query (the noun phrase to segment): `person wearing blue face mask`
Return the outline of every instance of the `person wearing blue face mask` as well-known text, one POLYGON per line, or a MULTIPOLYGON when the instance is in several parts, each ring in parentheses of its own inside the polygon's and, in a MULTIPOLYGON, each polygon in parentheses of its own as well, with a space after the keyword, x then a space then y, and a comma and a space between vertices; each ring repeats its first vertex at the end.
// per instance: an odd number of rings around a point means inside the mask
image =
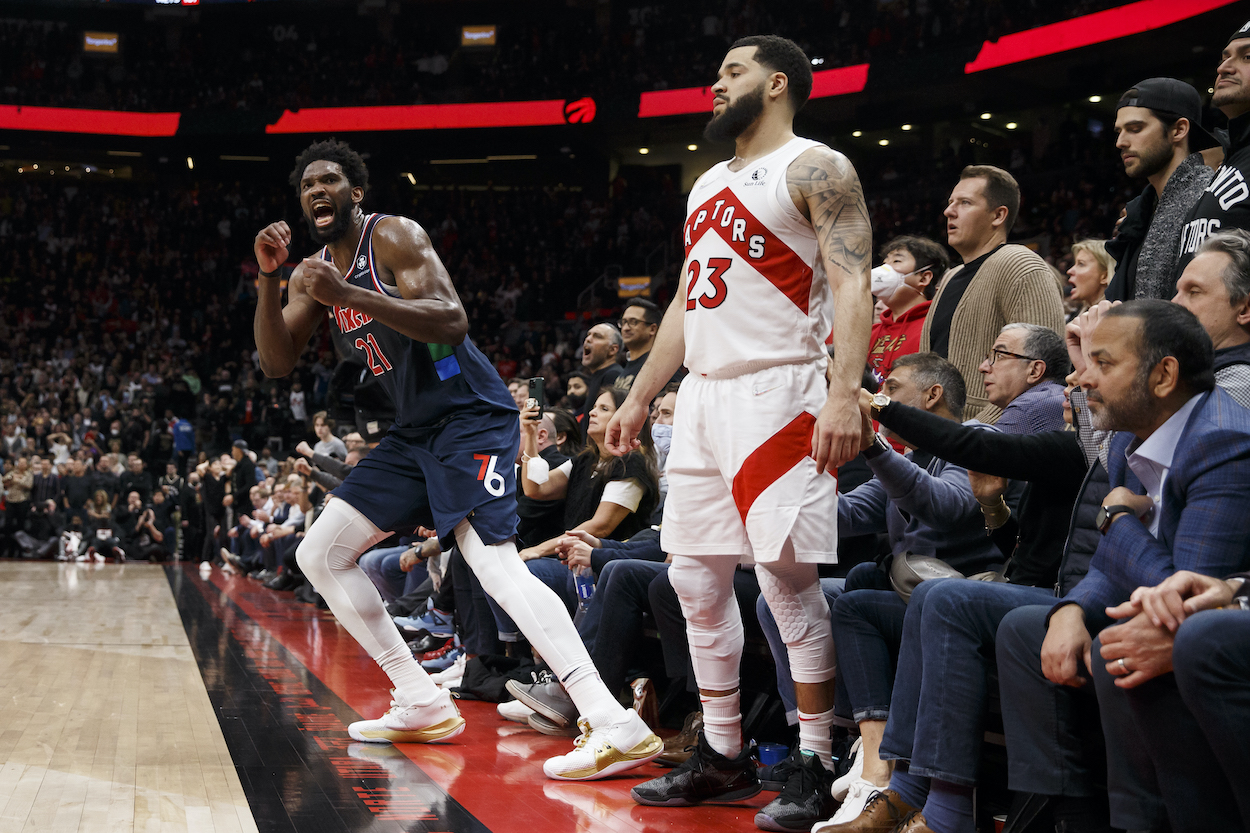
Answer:
POLYGON ((888 376, 896 358, 919 351, 921 330, 935 289, 949 266, 949 256, 942 245, 928 239, 911 235, 894 238, 881 248, 884 263, 871 271, 871 292, 886 308, 872 328, 867 362, 881 381, 888 376))
POLYGON ((656 400, 651 428, 651 434, 656 454, 659 479, 660 502, 656 512, 656 518, 662 515, 663 501, 667 493, 667 480, 665 472, 665 466, 672 440, 673 418, 679 383, 670 383, 656 400))

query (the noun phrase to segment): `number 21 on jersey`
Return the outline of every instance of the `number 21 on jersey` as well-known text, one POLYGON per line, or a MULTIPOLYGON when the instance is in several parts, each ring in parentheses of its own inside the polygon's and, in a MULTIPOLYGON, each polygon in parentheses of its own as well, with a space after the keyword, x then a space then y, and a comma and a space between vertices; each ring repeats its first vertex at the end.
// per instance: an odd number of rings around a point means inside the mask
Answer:
POLYGON ((364 338, 358 337, 354 342, 355 347, 365 352, 370 370, 376 376, 381 375, 385 372, 392 370, 392 366, 381 350, 373 334, 369 333, 364 338))
POLYGON ((706 268, 696 259, 689 261, 686 310, 691 312, 698 306, 708 309, 716 309, 727 299, 728 289, 723 276, 732 264, 732 258, 712 257, 707 260, 706 268))

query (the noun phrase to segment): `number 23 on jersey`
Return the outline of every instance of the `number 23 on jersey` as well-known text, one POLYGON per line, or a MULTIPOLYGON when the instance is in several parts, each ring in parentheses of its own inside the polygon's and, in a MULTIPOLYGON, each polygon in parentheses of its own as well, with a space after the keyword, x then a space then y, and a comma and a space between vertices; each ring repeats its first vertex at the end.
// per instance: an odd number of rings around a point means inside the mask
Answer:
POLYGON ((723 276, 733 264, 732 258, 712 257, 707 259, 706 266, 696 259, 689 261, 688 273, 686 311, 692 311, 699 307, 714 309, 724 303, 728 294, 728 288, 723 276))

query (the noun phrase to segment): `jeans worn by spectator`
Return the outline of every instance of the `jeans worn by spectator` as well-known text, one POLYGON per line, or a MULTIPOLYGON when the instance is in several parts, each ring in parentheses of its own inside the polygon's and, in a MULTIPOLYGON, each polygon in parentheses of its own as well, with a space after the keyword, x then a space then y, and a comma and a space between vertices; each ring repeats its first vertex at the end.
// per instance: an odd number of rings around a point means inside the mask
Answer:
POLYGON ((405 545, 369 550, 360 557, 358 564, 378 589, 384 602, 390 603, 416 589, 426 578, 428 574, 425 562, 419 561, 410 572, 405 572, 400 569, 400 558, 412 547, 405 545))
POLYGON ((889 715, 881 745, 881 759, 909 761, 911 774, 967 785, 976 785, 983 738, 984 711, 990 696, 990 672, 993 667, 993 647, 1002 617, 1019 606, 1053 600, 1053 594, 1045 589, 958 579, 923 581, 912 594, 907 607, 889 715))
POLYGON ((601 677, 610 692, 619 693, 628 682, 627 676, 641 643, 645 614, 650 610, 648 588, 654 579, 668 569, 667 563, 636 559, 618 559, 606 563, 598 575, 595 592, 585 615, 578 625, 578 630, 601 677))

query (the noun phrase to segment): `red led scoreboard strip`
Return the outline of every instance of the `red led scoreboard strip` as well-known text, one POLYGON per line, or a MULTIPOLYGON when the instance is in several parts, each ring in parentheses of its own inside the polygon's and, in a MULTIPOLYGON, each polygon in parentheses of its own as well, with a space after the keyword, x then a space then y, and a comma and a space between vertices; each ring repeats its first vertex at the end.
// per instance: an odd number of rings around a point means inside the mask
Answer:
POLYGON ((1141 0, 1133 3, 1061 22, 1003 36, 996 41, 985 41, 975 60, 965 65, 965 73, 969 74, 1078 48, 1156 29, 1232 4, 1239 0, 1141 0))
POLYGON ((286 110, 278 121, 266 127, 266 133, 300 133, 409 130, 539 126, 591 122, 595 116, 595 102, 588 97, 574 101, 554 100, 461 104, 323 108, 304 108, 296 111, 286 110))
POLYGON ((156 137, 175 136, 182 115, 176 112, 168 113, 153 113, 5 105, 0 105, 0 129, 156 137))
MULTIPOLYGON (((713 97, 709 87, 694 87, 641 93, 638 117, 642 118, 711 112, 713 97)), ((869 64, 851 66, 814 72, 811 99, 860 92, 866 87, 869 64)))

